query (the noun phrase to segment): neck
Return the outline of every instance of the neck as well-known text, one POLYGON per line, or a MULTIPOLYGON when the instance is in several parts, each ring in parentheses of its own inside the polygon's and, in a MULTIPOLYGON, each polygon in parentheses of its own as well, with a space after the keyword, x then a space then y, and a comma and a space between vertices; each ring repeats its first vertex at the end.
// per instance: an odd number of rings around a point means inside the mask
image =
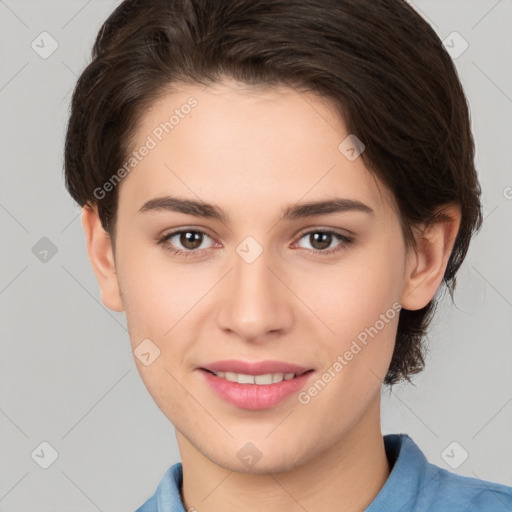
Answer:
POLYGON ((183 468, 183 483, 181 494, 186 510, 199 510, 206 512, 262 511, 273 512, 281 511, 302 512, 306 510, 321 510, 325 512, 351 512, 360 511, 368 507, 385 483, 390 471, 380 427, 380 396, 377 397, 361 419, 333 445, 327 450, 314 456, 305 463, 284 472, 257 474, 235 472, 217 465, 202 454, 180 433, 176 432, 183 468))

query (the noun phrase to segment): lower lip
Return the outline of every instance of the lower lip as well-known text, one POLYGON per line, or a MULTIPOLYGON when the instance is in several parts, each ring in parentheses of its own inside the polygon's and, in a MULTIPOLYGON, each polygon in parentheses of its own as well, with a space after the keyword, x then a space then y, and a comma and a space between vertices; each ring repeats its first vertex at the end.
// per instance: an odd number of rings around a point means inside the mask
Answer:
POLYGON ((231 382, 223 378, 220 378, 204 370, 200 370, 209 385, 227 402, 239 408, 255 410, 267 409, 275 406, 299 391, 314 372, 310 371, 292 379, 268 385, 242 384, 231 382))

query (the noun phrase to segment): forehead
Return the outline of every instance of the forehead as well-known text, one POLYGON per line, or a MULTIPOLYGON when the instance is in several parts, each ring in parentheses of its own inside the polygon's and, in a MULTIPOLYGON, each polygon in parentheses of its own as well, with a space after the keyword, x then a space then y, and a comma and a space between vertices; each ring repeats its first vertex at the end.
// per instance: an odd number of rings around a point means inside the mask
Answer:
POLYGON ((392 196, 365 167, 362 158, 348 159, 342 151, 351 140, 342 120, 331 103, 310 92, 302 92, 286 87, 272 88, 241 85, 231 80, 209 86, 183 85, 161 97, 141 118, 133 139, 132 150, 144 154, 121 183, 120 206, 138 208, 149 199, 167 194, 206 201, 217 204, 228 204, 227 209, 261 214, 262 206, 266 209, 303 200, 316 200, 337 196, 371 203, 373 209, 386 208, 392 196))

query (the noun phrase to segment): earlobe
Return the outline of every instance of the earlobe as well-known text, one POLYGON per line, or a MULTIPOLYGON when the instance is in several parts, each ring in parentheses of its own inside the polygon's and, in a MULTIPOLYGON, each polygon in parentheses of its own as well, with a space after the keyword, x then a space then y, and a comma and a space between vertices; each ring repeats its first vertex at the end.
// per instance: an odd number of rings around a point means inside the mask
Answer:
POLYGON ((402 307, 409 310, 417 310, 423 308, 432 300, 441 284, 455 241, 460 225, 461 215, 459 205, 451 204, 438 209, 443 214, 424 229, 413 228, 416 243, 416 247, 409 247, 407 256, 405 278, 401 301, 402 307))
POLYGON ((82 223, 86 239, 87 249, 90 261, 99 284, 101 293, 101 298, 104 305, 111 310, 119 312, 124 311, 116 270, 111 240, 109 236, 103 228, 97 212, 97 208, 87 205, 82 208, 82 223))

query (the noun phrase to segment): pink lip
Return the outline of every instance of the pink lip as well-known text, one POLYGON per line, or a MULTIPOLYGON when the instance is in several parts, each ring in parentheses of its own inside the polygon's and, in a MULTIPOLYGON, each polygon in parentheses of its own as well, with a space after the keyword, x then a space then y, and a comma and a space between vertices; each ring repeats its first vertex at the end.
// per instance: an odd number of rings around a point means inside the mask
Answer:
POLYGON ((268 360, 259 362, 248 362, 240 360, 223 360, 203 365, 201 368, 215 372, 223 371, 224 372, 231 372, 249 375, 260 375, 272 373, 293 373, 297 375, 302 374, 311 369, 297 365, 279 361, 268 360))
POLYGON ((199 368, 201 374, 207 383, 219 396, 232 405, 243 409, 258 410, 271 408, 293 395, 299 392, 314 373, 314 371, 297 365, 276 361, 265 361, 258 363, 250 363, 242 361, 228 360, 230 361, 219 361, 199 368), (279 383, 264 385, 234 383, 216 376, 206 370, 217 372, 219 371, 240 373, 248 375, 257 375, 271 373, 296 373, 296 377, 290 380, 284 380, 279 383))

